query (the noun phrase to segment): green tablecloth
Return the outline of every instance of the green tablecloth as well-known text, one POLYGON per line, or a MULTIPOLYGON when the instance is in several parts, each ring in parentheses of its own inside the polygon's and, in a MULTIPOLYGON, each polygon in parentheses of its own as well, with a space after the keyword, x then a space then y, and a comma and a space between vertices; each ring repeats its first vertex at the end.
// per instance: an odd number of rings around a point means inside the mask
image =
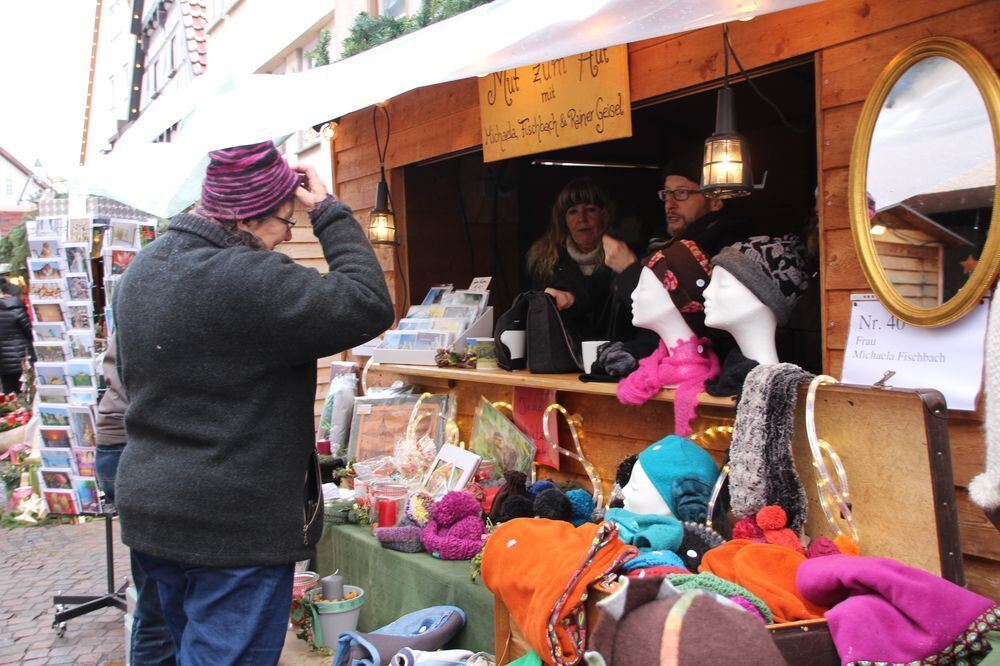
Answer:
POLYGON ((315 570, 323 577, 339 568, 345 583, 358 586, 365 590, 365 601, 361 611, 358 630, 370 631, 386 625, 407 613, 437 605, 452 605, 460 608, 466 613, 466 626, 447 647, 492 652, 494 617, 493 596, 480 581, 470 581, 471 565, 469 561, 444 561, 434 558, 425 552, 410 554, 382 548, 371 534, 370 528, 353 525, 327 525, 317 548, 315 570))

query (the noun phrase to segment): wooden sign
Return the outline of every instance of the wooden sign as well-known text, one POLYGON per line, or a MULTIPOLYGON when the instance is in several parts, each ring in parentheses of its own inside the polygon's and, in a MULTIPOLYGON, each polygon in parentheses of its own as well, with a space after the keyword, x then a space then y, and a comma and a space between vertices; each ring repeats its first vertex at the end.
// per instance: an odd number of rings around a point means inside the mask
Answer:
POLYGON ((632 133, 627 46, 620 45, 494 73, 479 79, 479 93, 484 161, 488 162, 555 149, 629 137, 632 133))

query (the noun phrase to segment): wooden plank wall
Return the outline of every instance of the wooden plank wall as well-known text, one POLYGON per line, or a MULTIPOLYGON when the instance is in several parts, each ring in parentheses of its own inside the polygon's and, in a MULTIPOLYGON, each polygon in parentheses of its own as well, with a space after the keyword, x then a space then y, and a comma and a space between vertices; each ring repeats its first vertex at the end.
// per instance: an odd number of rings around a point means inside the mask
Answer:
MULTIPOLYGON (((828 0, 730 25, 731 40, 745 68, 753 69, 811 53, 816 61, 817 134, 822 254, 824 361, 826 372, 838 376, 842 368, 851 294, 869 291, 852 243, 847 204, 848 165, 853 137, 863 100, 879 72, 906 44, 931 34, 960 37, 982 50, 993 63, 1000 63, 999 0, 828 0)), ((469 79, 412 91, 387 102, 393 129, 386 163, 392 170, 391 185, 405 238, 401 166, 475 148, 481 143, 476 81, 469 79)), ((721 29, 717 27, 629 44, 632 103, 719 81, 722 75, 721 29)), ((965 489, 970 478, 984 467, 982 408, 974 413, 952 412, 949 429, 967 572, 971 587, 1000 599, 1000 536, 969 501, 965 489)), ((333 149, 337 195, 354 207, 361 220, 372 204, 378 169, 369 108, 342 118, 333 149)), ((380 249, 380 258, 395 295, 401 293, 391 252, 380 249)), ((289 246, 307 263, 318 257, 294 243, 289 246)), ((325 394, 326 372, 321 372, 317 396, 325 394)), ((405 245, 400 256, 405 270, 405 245)))

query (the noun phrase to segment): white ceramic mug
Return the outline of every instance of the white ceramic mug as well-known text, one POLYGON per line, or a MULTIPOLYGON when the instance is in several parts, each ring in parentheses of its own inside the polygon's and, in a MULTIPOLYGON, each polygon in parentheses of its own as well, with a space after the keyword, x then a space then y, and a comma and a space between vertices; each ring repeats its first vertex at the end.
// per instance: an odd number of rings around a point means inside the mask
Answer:
POLYGON ((592 366, 597 358, 597 351, 600 346, 605 344, 609 341, 603 340, 599 341, 582 341, 582 352, 584 372, 588 374, 592 372, 592 366))
POLYGON ((500 342, 509 349, 511 361, 526 357, 526 331, 522 330, 507 330, 500 334, 500 342))

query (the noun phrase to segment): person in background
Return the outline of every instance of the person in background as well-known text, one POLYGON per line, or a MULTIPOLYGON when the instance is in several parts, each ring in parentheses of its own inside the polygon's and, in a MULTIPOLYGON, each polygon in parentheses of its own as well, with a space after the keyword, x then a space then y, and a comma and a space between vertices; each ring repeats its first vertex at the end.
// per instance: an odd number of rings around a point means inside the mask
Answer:
POLYGON ((276 664, 283 648, 290 609, 295 562, 311 559, 323 528, 323 505, 315 445, 313 412, 318 360, 375 338, 392 324, 395 314, 379 261, 350 208, 329 194, 313 167, 290 168, 270 141, 210 152, 197 213, 175 215, 165 233, 138 253, 113 294, 119 373, 129 401, 125 420, 128 442, 122 453, 114 490, 124 540, 148 577, 156 582, 164 617, 176 644, 178 664, 276 664), (329 270, 324 275, 273 249, 291 239, 297 206, 321 247, 329 270))
POLYGON ((581 341, 602 337, 606 314, 610 299, 610 288, 613 275, 605 265, 605 252, 602 240, 614 217, 614 206, 606 192, 594 181, 585 178, 571 181, 560 192, 552 208, 550 224, 545 234, 532 245, 528 252, 527 264, 533 290, 543 290, 552 297, 568 329, 581 341))
MULTIPOLYGON (((128 403, 119 379, 116 364, 116 337, 111 335, 102 363, 106 389, 98 404, 96 422, 96 471, 98 483, 105 496, 105 504, 113 507, 115 500, 115 481, 119 460, 127 441, 124 416, 128 403)), ((175 646, 164 619, 155 582, 149 579, 132 556, 132 576, 137 595, 130 640, 130 651, 131 663, 138 666, 153 665, 169 666, 175 663, 175 646)))
POLYGON ((35 359, 32 341, 32 326, 25 305, 20 296, 21 289, 4 278, 0 288, 0 377, 4 394, 19 393, 25 355, 27 351, 33 363, 35 359))

